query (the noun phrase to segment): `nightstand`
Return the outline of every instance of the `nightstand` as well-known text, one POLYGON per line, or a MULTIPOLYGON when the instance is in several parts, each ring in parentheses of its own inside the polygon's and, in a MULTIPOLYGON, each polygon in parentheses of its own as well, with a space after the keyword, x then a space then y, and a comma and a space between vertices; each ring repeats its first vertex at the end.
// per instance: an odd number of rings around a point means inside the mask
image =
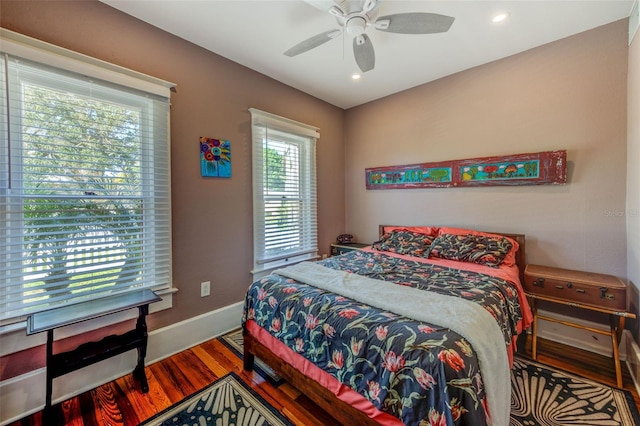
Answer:
POLYGON ((540 319, 561 324, 599 334, 610 336, 612 341, 613 356, 616 372, 617 386, 622 388, 622 379, 618 347, 626 318, 636 318, 635 314, 627 312, 627 285, 615 276, 536 265, 527 265, 524 272, 524 289, 531 302, 533 314, 532 339, 532 357, 535 361, 537 357, 537 320, 540 319), (537 300, 546 301, 592 311, 609 314, 610 330, 599 329, 538 314, 537 307, 537 300))
POLYGON ((340 244, 336 243, 331 244, 331 248, 330 252, 331 256, 335 256, 343 254, 351 251, 358 250, 365 247, 369 246, 369 244, 353 243, 344 243, 340 244))

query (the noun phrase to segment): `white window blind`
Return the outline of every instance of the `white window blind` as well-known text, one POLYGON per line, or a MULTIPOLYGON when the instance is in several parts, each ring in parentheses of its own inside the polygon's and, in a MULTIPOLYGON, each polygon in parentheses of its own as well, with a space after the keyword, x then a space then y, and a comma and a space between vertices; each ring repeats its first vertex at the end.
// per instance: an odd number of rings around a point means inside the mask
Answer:
POLYGON ((72 303, 138 288, 166 289, 171 287, 171 267, 169 101, 168 97, 144 92, 29 60, 2 52, 0 71, 0 155, 0 321, 11 321, 32 312, 51 308, 61 303, 72 303))
POLYGON ((253 206, 254 228, 254 273, 285 264, 317 257, 317 221, 315 145, 320 133, 317 128, 255 109, 250 109, 252 118, 253 160, 253 206))

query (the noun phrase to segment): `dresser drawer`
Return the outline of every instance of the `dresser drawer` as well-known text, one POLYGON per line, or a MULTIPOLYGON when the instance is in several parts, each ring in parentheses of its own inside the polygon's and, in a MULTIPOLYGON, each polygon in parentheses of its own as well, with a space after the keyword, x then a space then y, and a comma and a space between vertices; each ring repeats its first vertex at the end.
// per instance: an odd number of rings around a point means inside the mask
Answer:
POLYGON ((566 301, 595 306, 622 311, 626 309, 626 301, 627 289, 625 283, 617 277, 609 275, 578 271, 535 265, 526 265, 524 276, 524 289, 528 293, 560 299, 566 301))

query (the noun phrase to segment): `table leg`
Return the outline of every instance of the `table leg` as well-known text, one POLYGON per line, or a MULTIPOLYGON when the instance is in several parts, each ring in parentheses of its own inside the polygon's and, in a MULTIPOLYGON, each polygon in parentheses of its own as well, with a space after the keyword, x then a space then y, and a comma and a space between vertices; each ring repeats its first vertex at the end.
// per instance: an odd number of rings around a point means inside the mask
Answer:
POLYGON ((622 334, 624 330, 624 328, 626 317, 624 316, 618 316, 617 336, 618 343, 620 343, 621 342, 622 334))
POLYGON ((532 332, 532 359, 537 361, 537 306, 536 299, 532 297, 531 302, 531 306, 533 315, 532 332))
POLYGON ((141 342, 137 347, 137 351, 138 355, 137 360, 137 364, 133 372, 134 379, 138 380, 140 384, 142 393, 147 393, 149 389, 148 383, 144 369, 145 365, 144 361, 146 356, 148 337, 146 321, 146 314, 148 316, 149 304, 139 306, 139 314, 136 325, 136 330, 141 338, 141 342))
POLYGON ((43 415, 45 419, 49 420, 52 419, 52 390, 53 374, 52 370, 53 348, 53 329, 47 331, 46 356, 46 385, 45 406, 43 415))
POLYGON ((616 322, 616 315, 610 315, 611 333, 614 363, 615 364, 617 387, 622 388, 623 384, 622 377, 618 346, 620 337, 624 326, 624 317, 618 315, 618 319, 616 322))

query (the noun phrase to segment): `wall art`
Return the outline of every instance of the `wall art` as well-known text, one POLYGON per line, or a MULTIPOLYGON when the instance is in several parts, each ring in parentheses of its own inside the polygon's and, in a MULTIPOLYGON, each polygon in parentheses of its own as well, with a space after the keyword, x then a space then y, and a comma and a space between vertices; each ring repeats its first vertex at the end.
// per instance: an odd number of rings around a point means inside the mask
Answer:
POLYGON ((231 177, 231 150, 230 141, 226 140, 204 137, 200 137, 200 153, 201 175, 204 177, 222 177, 227 178, 231 177))
POLYGON ((457 160, 396 166, 365 168, 366 189, 442 188, 453 187, 521 185, 566 184, 566 150, 542 152, 457 160))

